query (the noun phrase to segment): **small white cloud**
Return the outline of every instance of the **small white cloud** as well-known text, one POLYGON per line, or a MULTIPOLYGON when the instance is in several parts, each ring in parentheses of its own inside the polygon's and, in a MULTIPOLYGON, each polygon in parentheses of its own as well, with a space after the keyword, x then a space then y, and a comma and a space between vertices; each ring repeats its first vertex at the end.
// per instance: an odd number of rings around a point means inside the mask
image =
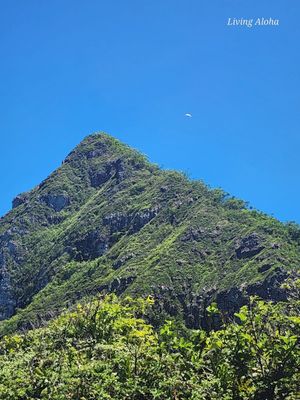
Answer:
POLYGON ((192 116, 192 114, 190 113, 186 113, 185 116, 191 118, 192 116))

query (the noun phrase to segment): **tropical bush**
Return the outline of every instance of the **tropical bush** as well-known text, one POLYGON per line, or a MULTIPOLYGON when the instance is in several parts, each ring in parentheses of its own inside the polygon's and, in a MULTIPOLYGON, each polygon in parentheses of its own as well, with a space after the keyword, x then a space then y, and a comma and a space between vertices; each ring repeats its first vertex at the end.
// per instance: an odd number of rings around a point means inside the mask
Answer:
MULTIPOLYGON (((153 302, 152 298, 142 299, 125 298, 121 300, 112 294, 84 304, 50 322, 48 326, 21 334, 3 337, 0 342, 0 399, 15 400, 40 399, 63 400, 67 399, 94 400, 98 399, 135 400, 173 399, 178 400, 246 400, 299 399, 300 365, 300 349, 299 336, 300 330, 299 301, 296 296, 288 303, 274 305, 252 297, 250 304, 241 308, 231 323, 225 323, 220 331, 188 330, 178 326, 174 321, 168 320, 156 331, 147 318, 149 308, 153 302)), ((208 311, 215 314, 219 311, 212 305, 208 311)))

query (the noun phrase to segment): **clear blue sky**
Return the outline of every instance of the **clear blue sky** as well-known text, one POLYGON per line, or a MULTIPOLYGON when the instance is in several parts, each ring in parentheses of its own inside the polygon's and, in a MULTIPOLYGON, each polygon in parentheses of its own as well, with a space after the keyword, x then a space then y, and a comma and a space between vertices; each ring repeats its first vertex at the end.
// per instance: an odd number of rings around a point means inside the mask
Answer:
POLYGON ((299 163, 300 133, 300 4, 298 0, 52 0, 1 1, 0 24, 0 105, 1 113, 0 124, 1 146, 0 169, 0 215, 8 211, 14 196, 35 186, 60 164, 65 155, 86 135, 98 130, 104 130, 148 155, 150 159, 164 167, 182 170, 214 187, 220 187, 234 195, 249 201, 251 205, 284 220, 300 221, 299 199, 300 195, 299 163), (229 17, 243 18, 271 17, 280 19, 280 27, 227 27, 226 22, 229 17), (186 112, 192 112, 193 118, 183 117, 186 112))

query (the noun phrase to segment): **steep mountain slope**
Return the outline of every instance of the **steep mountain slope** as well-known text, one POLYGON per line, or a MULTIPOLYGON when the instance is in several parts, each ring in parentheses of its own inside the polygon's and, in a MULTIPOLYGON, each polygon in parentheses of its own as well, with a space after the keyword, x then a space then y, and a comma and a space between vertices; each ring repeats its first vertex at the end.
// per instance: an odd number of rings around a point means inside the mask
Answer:
POLYGON ((201 182, 190 181, 182 174, 172 171, 164 171, 149 162, 140 154, 105 133, 90 135, 72 151, 57 170, 32 191, 19 195, 13 202, 13 209, 0 220, 0 320, 0 333, 4 333, 15 329, 38 325, 43 319, 51 317, 82 297, 104 291, 135 295, 153 294, 158 300, 157 307, 173 316, 181 312, 188 326, 205 326, 205 311, 208 303, 215 298, 222 310, 236 310, 245 300, 245 296, 256 293, 264 298, 285 299, 285 291, 279 287, 291 271, 294 275, 300 266, 299 233, 263 214, 245 208, 243 202, 226 196, 221 190, 211 190, 201 182))

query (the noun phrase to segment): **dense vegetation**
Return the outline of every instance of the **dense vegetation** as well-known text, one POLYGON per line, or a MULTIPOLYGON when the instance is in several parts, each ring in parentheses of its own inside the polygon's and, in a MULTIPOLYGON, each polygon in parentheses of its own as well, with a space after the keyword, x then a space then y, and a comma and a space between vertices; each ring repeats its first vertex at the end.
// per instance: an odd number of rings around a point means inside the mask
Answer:
MULTIPOLYGON (((0 399, 11 400, 43 399, 60 400, 74 399, 79 400, 122 399, 135 400, 264 400, 299 399, 300 391, 300 333, 299 300, 293 299, 288 303, 274 305, 254 298, 235 315, 236 322, 226 323, 220 331, 188 330, 168 319, 159 329, 154 329, 147 319, 148 312, 153 303, 153 299, 134 299, 127 297, 121 301, 114 295, 109 295, 84 304, 52 321, 48 326, 21 334, 3 337, 0 343, 0 399)), ((219 311, 212 304, 208 310, 212 319, 219 311)))
POLYGON ((157 306, 165 316, 180 315, 191 328, 207 327, 206 306, 216 300, 220 309, 237 311, 249 295, 258 294, 263 298, 276 301, 284 299, 285 294, 279 287, 284 279, 297 273, 300 263, 300 230, 296 224, 284 224, 255 210, 248 209, 243 201, 228 196, 221 190, 212 190, 201 182, 188 180, 183 174, 173 171, 165 171, 150 163, 139 153, 106 134, 102 133, 89 136, 72 151, 57 170, 30 192, 21 194, 13 202, 14 208, 0 220, 0 321, 0 336, 24 328, 36 327, 84 297, 105 292, 134 297, 152 295, 157 299, 157 306))

